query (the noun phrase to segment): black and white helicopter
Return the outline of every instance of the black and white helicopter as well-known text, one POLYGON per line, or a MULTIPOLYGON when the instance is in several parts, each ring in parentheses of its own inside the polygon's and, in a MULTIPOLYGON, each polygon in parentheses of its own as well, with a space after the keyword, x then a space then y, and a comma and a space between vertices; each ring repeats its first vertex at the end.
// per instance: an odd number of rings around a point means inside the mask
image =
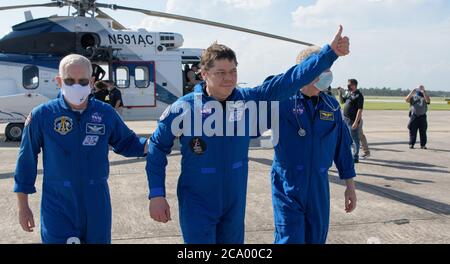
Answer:
POLYGON ((0 11, 14 9, 20 9, 36 7, 68 7, 68 16, 56 16, 34 19, 30 11, 25 12, 25 22, 13 26, 12 31, 0 39, 0 123, 7 123, 5 134, 8 140, 20 140, 26 116, 36 106, 56 97, 59 91, 54 78, 57 74, 60 59, 66 55, 74 53, 85 55, 95 64, 105 71, 104 79, 113 80, 122 93, 124 104, 123 116, 125 120, 156 120, 166 107, 189 90, 183 70, 185 66, 199 62, 202 49, 191 49, 183 48, 183 35, 176 33, 146 31, 146 29, 130 30, 100 9, 108 9, 139 12, 151 16, 167 18, 213 26, 244 32, 304 45, 312 45, 305 42, 231 25, 184 16, 110 4, 98 3, 94 0, 54 0, 49 3, 0 7, 0 11))

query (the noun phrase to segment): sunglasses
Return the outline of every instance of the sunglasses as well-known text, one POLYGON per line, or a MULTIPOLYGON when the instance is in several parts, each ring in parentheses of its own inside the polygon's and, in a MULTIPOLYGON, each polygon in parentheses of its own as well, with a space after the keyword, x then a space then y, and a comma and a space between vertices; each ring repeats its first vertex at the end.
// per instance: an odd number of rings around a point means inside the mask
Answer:
POLYGON ((63 79, 64 84, 70 86, 71 86, 77 83, 82 86, 85 86, 89 84, 90 82, 90 80, 88 79, 80 79, 76 80, 72 78, 65 78, 67 79, 63 79))

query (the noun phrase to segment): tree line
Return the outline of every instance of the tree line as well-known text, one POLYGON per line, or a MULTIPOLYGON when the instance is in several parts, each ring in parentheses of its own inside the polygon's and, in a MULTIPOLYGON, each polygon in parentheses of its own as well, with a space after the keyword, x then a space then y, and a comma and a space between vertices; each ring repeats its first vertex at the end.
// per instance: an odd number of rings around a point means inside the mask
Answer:
MULTIPOLYGON (((394 89, 385 87, 381 88, 375 87, 368 88, 360 87, 362 88, 357 88, 361 91, 363 95, 368 96, 406 96, 409 94, 410 90, 398 88, 399 89, 394 89)), ((426 90, 429 96, 436 97, 450 97, 450 91, 434 91, 426 90)), ((337 94, 337 90, 333 88, 333 93, 337 94)))

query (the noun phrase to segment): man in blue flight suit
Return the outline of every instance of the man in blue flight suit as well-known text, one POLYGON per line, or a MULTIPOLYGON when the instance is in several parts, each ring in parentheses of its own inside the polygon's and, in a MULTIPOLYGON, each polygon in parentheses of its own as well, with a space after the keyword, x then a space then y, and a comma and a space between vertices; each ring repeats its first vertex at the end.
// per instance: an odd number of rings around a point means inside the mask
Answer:
POLYGON ((129 157, 143 156, 147 151, 147 139, 139 137, 127 127, 114 109, 109 105, 90 97, 93 81, 91 64, 87 58, 79 55, 68 55, 60 61, 59 74, 56 78, 58 84, 61 88, 61 97, 50 101, 33 109, 27 119, 18 157, 14 180, 14 192, 18 194, 19 206, 19 223, 25 231, 32 232, 35 226, 32 212, 28 204, 28 195, 36 192, 35 185, 38 153, 43 150, 43 180, 41 208, 41 237, 43 243, 111 243, 111 213, 110 196, 107 181, 109 174, 108 152, 110 144, 116 153, 129 157))
MULTIPOLYGON (((185 243, 244 243, 244 223, 248 169, 248 152, 250 137, 248 133, 242 136, 223 136, 225 127, 234 129, 234 123, 243 120, 248 121, 248 112, 241 108, 237 102, 254 102, 286 99, 297 91, 297 87, 303 86, 313 81, 320 73, 329 68, 338 57, 349 53, 349 41, 347 37, 342 37, 342 26, 339 31, 330 45, 326 45, 317 56, 312 56, 303 63, 290 68, 286 73, 278 75, 270 82, 252 89, 236 89, 237 77, 237 64, 235 53, 226 46, 214 43, 201 56, 201 72, 204 82, 196 85, 193 92, 181 98, 169 107, 161 117, 157 128, 150 139, 146 168, 149 182, 150 215, 154 220, 165 223, 171 219, 169 206, 165 198, 165 168, 167 164, 167 156, 171 151, 175 137, 181 135, 173 130, 174 123, 183 117, 183 122, 174 126, 183 129, 180 139, 182 161, 177 193, 178 197, 181 229, 185 243), (218 117, 225 117, 224 123, 218 122, 213 123, 220 133, 214 135, 196 134, 195 116, 200 115, 199 121, 201 128, 215 112, 219 111, 218 117), (207 108, 208 103, 218 103, 218 108, 207 108), (194 122, 184 121, 193 119, 185 118, 194 116, 194 122), (230 102, 236 102, 232 108, 230 102)), ((245 127, 250 126, 247 121, 245 127)))
MULTIPOLYGON (((354 210, 356 206, 356 196, 354 183, 352 178, 356 176, 351 150, 352 140, 347 127, 343 120, 339 104, 333 96, 328 95, 326 91, 332 81, 332 72, 328 69, 314 81, 304 86, 299 86, 297 94, 279 104, 280 111, 279 131, 272 131, 278 134, 279 140, 274 149, 275 153, 271 172, 272 180, 272 196, 275 226, 275 243, 308 243, 325 244, 329 226, 330 202, 328 171, 334 159, 340 178, 346 181, 345 201, 345 209, 348 213, 354 210)), ((308 58, 320 52, 320 47, 310 47, 300 53, 297 62, 308 61, 308 58)))

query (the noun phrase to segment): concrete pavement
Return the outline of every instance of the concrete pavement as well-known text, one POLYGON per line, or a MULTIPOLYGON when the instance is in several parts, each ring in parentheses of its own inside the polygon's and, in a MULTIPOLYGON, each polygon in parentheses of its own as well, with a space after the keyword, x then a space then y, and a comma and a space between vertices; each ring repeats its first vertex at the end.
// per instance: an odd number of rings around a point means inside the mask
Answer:
MULTIPOLYGON (((450 130, 450 111, 433 111, 429 113, 429 139, 428 150, 408 149, 407 111, 365 111, 364 116, 364 129, 371 148, 372 156, 357 165, 357 185, 358 205, 356 211, 347 215, 344 210, 344 186, 337 176, 335 167, 330 170, 331 206, 331 224, 327 243, 450 243, 450 130)), ((168 200, 172 208, 172 221, 167 224, 157 223, 149 219, 148 212, 147 187, 145 172, 145 159, 126 159, 111 152, 110 192, 112 196, 113 214, 113 243, 182 243, 178 222, 178 210, 176 196, 177 179, 180 169, 180 153, 176 150, 170 155, 167 170, 167 181, 168 200)), ((248 194, 246 220, 246 243, 271 243, 273 239, 273 222, 271 202, 269 172, 273 154, 272 149, 252 148, 250 152, 248 194)), ((18 150, 18 143, 0 143, 0 243, 40 243, 39 228, 30 234, 22 231, 17 221, 16 197, 12 192, 13 181, 12 177, 18 150)), ((37 184, 38 193, 30 197, 30 203, 35 215, 36 224, 39 225, 39 209, 42 173, 41 161, 37 184)), ((145 122, 131 122, 127 123, 139 134, 146 135, 154 129, 155 123, 145 122)))

